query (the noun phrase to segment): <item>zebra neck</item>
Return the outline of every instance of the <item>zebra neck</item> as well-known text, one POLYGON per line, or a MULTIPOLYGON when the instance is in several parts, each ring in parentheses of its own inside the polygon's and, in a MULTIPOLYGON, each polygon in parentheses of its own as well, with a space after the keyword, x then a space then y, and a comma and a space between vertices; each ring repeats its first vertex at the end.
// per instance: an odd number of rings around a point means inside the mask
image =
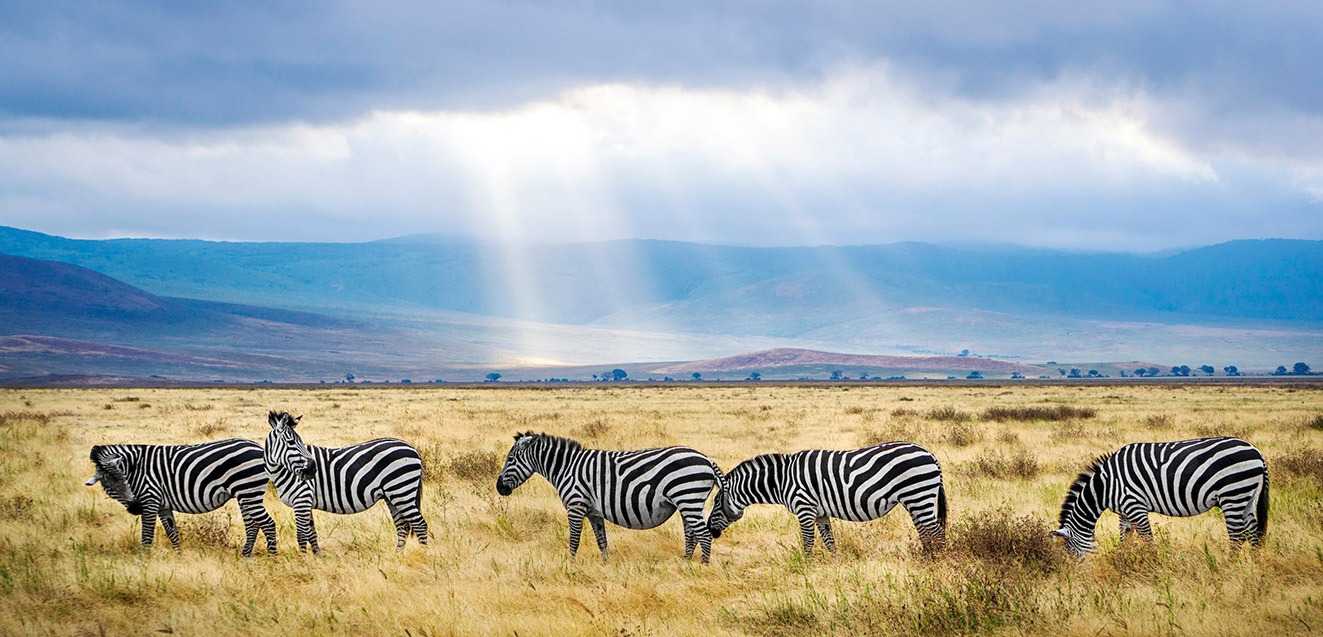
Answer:
POLYGON ((578 461, 580 457, 588 453, 587 449, 551 448, 537 460, 533 468, 536 473, 540 473, 559 491, 563 491, 564 487, 574 481, 574 468, 582 463, 578 461))
POLYGON ((749 504, 785 504, 787 499, 785 491, 788 484, 789 457, 781 454, 769 454, 756 457, 742 464, 732 471, 732 477, 728 478, 732 484, 742 485, 742 499, 749 504))
POLYGON ((1099 473, 1086 476, 1082 475, 1072 487, 1062 514, 1062 523, 1069 526, 1076 531, 1087 531, 1091 537, 1099 518, 1108 505, 1106 501, 1106 478, 1099 473))

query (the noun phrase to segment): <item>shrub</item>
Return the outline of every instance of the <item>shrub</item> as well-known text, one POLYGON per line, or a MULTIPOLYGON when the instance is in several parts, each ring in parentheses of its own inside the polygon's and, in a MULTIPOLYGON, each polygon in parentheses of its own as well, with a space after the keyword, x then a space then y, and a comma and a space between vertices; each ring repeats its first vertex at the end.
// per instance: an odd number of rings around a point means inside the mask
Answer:
POLYGON ((951 406, 944 406, 930 409, 926 415, 927 419, 945 422, 962 422, 970 420, 971 416, 967 412, 961 411, 951 406))
POLYGON ((1059 541, 1049 535, 1051 530, 1045 518, 1027 515, 1015 517, 1007 508, 973 513, 952 523, 950 545, 953 551, 980 561, 986 566, 1002 568, 1022 568, 1044 574, 1058 570, 1070 559, 1059 541))
POLYGON ((1289 452, 1273 459, 1269 463, 1269 471, 1280 470, 1291 476, 1302 478, 1310 478, 1323 485, 1323 452, 1315 448, 1306 447, 1289 452))
POLYGON ((459 479, 473 482, 495 480, 499 474, 504 458, 499 454, 494 452, 481 450, 476 450, 460 453, 451 458, 448 464, 449 471, 459 479))
POLYGON ((1305 423, 1305 426, 1310 429, 1317 430, 1323 430, 1323 414, 1315 414, 1312 418, 1308 418, 1305 423))
POLYGON ((891 417, 896 418, 917 418, 921 414, 917 410, 905 407, 900 407, 893 409, 890 413, 891 417))
POLYGON ((982 415, 982 419, 1000 422, 1013 421, 1057 421, 1073 419, 1084 419, 1096 417, 1097 413, 1095 409, 1088 407, 1075 407, 1067 405, 1056 405, 1052 406, 1024 406, 1014 407, 996 406, 986 409, 982 415))
POLYGON ((1018 448, 1008 456, 996 451, 985 450, 974 459, 961 467, 961 471, 967 475, 997 479, 1010 479, 1014 478, 1027 480, 1036 478, 1041 471, 1041 466, 1036 456, 1027 450, 1018 448))
POLYGON ((195 544, 225 548, 235 548, 234 538, 230 532, 231 524, 231 519, 229 511, 219 512, 208 513, 184 517, 177 516, 181 543, 195 544))
POLYGON ((1154 430, 1166 430, 1172 427, 1173 421, 1170 415, 1166 414, 1150 414, 1144 418, 1143 423, 1147 428, 1154 430))
POLYGON ((943 436, 943 440, 950 444, 959 447, 968 446, 982 440, 982 432, 972 424, 962 421, 951 423, 946 429, 943 436))
POLYGON ((600 418, 592 420, 577 428, 571 434, 577 438, 582 438, 597 439, 610 433, 612 429, 611 424, 600 418))

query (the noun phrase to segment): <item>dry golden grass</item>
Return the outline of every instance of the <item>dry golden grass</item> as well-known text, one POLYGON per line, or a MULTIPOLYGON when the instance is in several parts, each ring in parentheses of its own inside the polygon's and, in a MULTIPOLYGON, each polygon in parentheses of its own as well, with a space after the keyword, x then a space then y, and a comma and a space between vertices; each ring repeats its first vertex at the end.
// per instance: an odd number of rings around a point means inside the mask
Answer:
POLYGON ((1306 387, 1243 387, 1218 385, 801 387, 734 384, 717 387, 409 388, 0 390, 0 634, 324 634, 791 634, 1042 633, 1065 634, 1284 634, 1323 630, 1323 391, 1306 387), (778 507, 754 507, 715 544, 712 566, 684 562, 678 519, 648 532, 609 527, 612 558, 602 565, 588 530, 579 557, 568 557, 565 515, 549 484, 536 476, 507 499, 495 495, 494 475, 515 433, 525 429, 574 436, 595 447, 620 449, 683 443, 703 450, 727 469, 754 453, 848 447, 903 438, 930 448, 946 470, 951 521, 949 550, 933 558, 923 554, 903 511, 868 524, 836 523, 839 555, 801 555, 795 519, 778 507), (316 513, 323 552, 319 558, 296 552, 291 511, 268 494, 268 507, 279 523, 281 555, 240 559, 241 525, 235 504, 207 516, 179 515, 183 549, 174 553, 160 530, 155 548, 139 553, 137 521, 97 488, 85 488, 93 443, 186 443, 234 436, 263 440, 268 408, 305 414, 300 431, 311 444, 338 445, 389 434, 415 443, 427 464, 424 505, 434 544, 395 552, 390 517, 381 506, 355 517, 316 513), (1186 519, 1155 518, 1156 542, 1120 544, 1111 513, 1100 524, 1101 551, 1078 563, 1045 539, 1070 481, 1091 457, 1131 441, 1178 439, 1223 432, 1244 436, 1265 451, 1273 475, 1271 533, 1262 550, 1230 551, 1217 513, 1186 519))

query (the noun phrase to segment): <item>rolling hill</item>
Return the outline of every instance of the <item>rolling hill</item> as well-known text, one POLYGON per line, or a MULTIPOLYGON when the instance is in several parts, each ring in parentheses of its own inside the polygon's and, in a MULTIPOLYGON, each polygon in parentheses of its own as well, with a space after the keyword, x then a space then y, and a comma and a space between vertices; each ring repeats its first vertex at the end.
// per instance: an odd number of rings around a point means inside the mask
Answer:
MULTIPOLYGON (((76 240, 0 226, 0 289, 0 335, 48 337, 222 359, 237 365, 206 368, 190 377, 335 379, 348 372, 398 378, 480 377, 493 368, 532 378, 633 363, 631 374, 662 368, 658 361, 714 360, 742 353, 786 348, 870 355, 953 356, 961 351, 1014 362, 1147 360, 1267 369, 1323 355, 1323 242, 1283 240, 1238 241, 1164 255, 1085 254, 1016 248, 961 249, 913 243, 846 247, 754 248, 639 240, 513 248, 426 236, 353 244, 215 242, 195 240, 76 240)), ((81 373, 80 358, 64 353, 63 373, 81 373)), ((25 368, 18 354, 3 353, 0 364, 11 369, 25 368)))

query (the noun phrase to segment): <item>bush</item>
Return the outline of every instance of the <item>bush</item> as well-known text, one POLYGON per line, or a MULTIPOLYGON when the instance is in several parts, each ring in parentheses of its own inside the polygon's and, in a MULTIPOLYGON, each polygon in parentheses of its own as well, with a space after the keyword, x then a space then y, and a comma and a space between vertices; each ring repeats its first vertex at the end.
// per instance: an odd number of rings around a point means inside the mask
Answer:
POLYGON ((944 406, 930 409, 926 414, 927 419, 945 422, 965 422, 973 418, 966 412, 961 411, 951 406, 944 406))
POLYGON ((1154 430, 1166 430, 1171 428, 1173 421, 1171 417, 1167 414, 1150 414, 1144 418, 1143 423, 1147 428, 1154 430))
POLYGON ((572 433, 574 438, 580 438, 597 439, 610 433, 612 429, 610 423, 600 418, 596 418, 575 429, 572 433))
POLYGON ((997 479, 1023 479, 1028 480, 1036 478, 1041 471, 1041 466, 1036 456, 1027 450, 1020 448, 1006 456, 997 451, 985 450, 973 460, 961 466, 961 471, 967 475, 997 479))
POLYGON ((964 447, 973 444, 982 440, 982 432, 972 424, 962 421, 951 423, 947 428, 943 435, 943 440, 950 444, 959 447, 964 447))
POLYGON ((1276 469, 1284 472, 1288 475, 1295 477, 1312 479, 1323 486, 1323 452, 1318 449, 1306 447, 1282 455, 1272 460, 1269 464, 1269 471, 1276 469))
POLYGON ((982 415, 982 419, 999 422, 1014 421, 1057 421, 1073 419, 1084 419, 1096 417, 1097 413, 1095 409, 1087 407, 1076 407, 1065 405, 1053 406, 1029 406, 1011 407, 997 406, 986 409, 982 415))
POLYGON ((1305 423, 1305 426, 1310 429, 1317 430, 1323 430, 1323 414, 1315 414, 1312 418, 1308 418, 1305 423))
POLYGON ((956 520, 951 529, 951 546, 953 551, 980 561, 987 566, 1003 568, 1021 568, 1045 574, 1057 571, 1069 560, 1068 554, 1058 540, 1049 535, 1051 530, 1044 518, 1028 515, 1016 517, 1009 510, 1000 509, 976 513, 956 520))
POLYGON ((462 480, 477 482, 490 480, 494 481, 499 475, 504 459, 502 455, 490 451, 476 450, 457 454, 451 458, 448 464, 449 471, 456 477, 462 480))
MULTIPOLYGON (((186 516, 177 516, 179 531, 181 538, 181 544, 192 544, 225 548, 236 548, 235 539, 230 532, 231 526, 231 517, 228 511, 218 512, 186 516)), ((162 534, 157 535, 158 540, 162 538, 162 534)))

